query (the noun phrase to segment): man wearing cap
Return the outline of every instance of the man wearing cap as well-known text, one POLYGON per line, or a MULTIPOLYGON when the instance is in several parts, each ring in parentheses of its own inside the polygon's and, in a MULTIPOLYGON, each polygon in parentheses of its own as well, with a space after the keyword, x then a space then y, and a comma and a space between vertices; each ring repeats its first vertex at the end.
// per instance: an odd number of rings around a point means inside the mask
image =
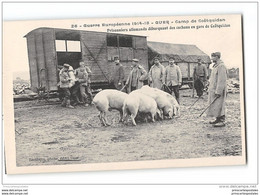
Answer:
POLYGON ((182 76, 180 68, 176 65, 173 57, 170 57, 169 60, 169 64, 166 68, 165 75, 165 80, 166 84, 171 91, 170 92, 171 95, 173 91, 174 92, 176 100, 180 103, 179 100, 179 87, 181 86, 182 82, 182 76))
POLYGON ((128 78, 125 85, 126 85, 128 93, 129 93, 134 90, 139 89, 143 86, 143 83, 146 78, 147 80, 147 73, 145 69, 139 64, 138 65, 139 60, 137 59, 133 59, 132 62, 133 67, 129 74, 128 78))
POLYGON ((112 75, 111 82, 113 82, 115 88, 119 90, 121 90, 122 89, 125 75, 124 67, 123 66, 120 62, 118 57, 115 57, 115 65, 112 75))
POLYGON ((87 105, 88 107, 87 100, 86 88, 88 84, 88 74, 86 70, 84 62, 80 61, 79 65, 81 66, 75 70, 75 74, 76 78, 79 83, 79 87, 80 93, 82 100, 86 107, 87 105))
POLYGON ((212 60, 214 64, 213 63, 213 68, 210 76, 209 83, 209 90, 208 103, 212 105, 208 108, 207 116, 212 117, 216 117, 216 120, 215 120, 209 123, 214 125, 212 126, 216 127, 221 127, 225 126, 225 104, 227 92, 227 70, 225 65, 221 59, 220 60, 221 54, 220 52, 216 52, 211 54, 212 60))
POLYGON ((85 64, 84 60, 81 60, 80 63, 84 63, 84 65, 88 74, 88 79, 87 83, 88 83, 86 87, 86 92, 90 99, 90 104, 94 104, 92 103, 93 99, 93 95, 91 89, 91 82, 92 72, 88 66, 89 65, 85 64))
POLYGON ((59 82, 60 87, 63 92, 64 96, 64 98, 61 105, 66 107, 69 108, 73 108, 75 107, 71 106, 70 101, 71 95, 70 91, 71 83, 73 79, 71 77, 70 79, 69 71, 70 65, 68 64, 64 64, 62 69, 61 69, 59 74, 60 84, 59 82))
POLYGON ((161 65, 158 57, 155 57, 154 60, 154 64, 151 68, 149 72, 148 78, 149 77, 150 86, 154 88, 162 89, 163 84, 165 84, 165 69, 163 65, 161 65))
POLYGON ((79 87, 81 96, 86 107, 87 105, 88 107, 87 99, 88 95, 87 97, 88 94, 92 103, 92 99, 93 101, 91 90, 89 84, 90 86, 90 74, 91 72, 89 68, 87 69, 85 65, 84 61, 80 61, 79 65, 81 66, 75 70, 75 74, 78 82, 80 83, 79 87))
POLYGON ((203 90, 205 85, 205 81, 206 83, 208 73, 207 72, 207 68, 205 64, 202 64, 201 58, 199 56, 198 60, 198 64, 194 66, 193 77, 194 84, 194 88, 196 89, 197 94, 199 97, 203 95, 203 90))

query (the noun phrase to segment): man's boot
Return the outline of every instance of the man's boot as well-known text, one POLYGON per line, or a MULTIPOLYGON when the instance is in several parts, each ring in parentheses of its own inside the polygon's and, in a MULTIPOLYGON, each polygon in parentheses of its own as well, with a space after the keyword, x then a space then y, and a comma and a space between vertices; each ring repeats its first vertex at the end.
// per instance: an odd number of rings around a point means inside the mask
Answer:
POLYGON ((220 117, 219 118, 219 122, 213 125, 215 127, 224 127, 225 125, 225 115, 224 115, 220 117))
POLYGON ((215 124, 219 122, 220 120, 220 118, 218 117, 213 121, 208 122, 211 124, 215 124))
POLYGON ((71 107, 70 100, 67 100, 67 102, 66 107, 69 108, 74 108, 72 105, 71 107))
POLYGON ((66 100, 64 98, 61 104, 62 107, 65 107, 66 105, 66 100))

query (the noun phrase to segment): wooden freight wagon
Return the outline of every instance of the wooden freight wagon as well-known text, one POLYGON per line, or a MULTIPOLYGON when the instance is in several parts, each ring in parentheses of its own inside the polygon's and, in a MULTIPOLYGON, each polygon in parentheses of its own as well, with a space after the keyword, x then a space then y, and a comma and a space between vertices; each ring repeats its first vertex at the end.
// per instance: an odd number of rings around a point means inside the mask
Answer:
POLYGON ((130 71, 132 59, 137 57, 148 72, 148 57, 147 40, 145 36, 139 36, 120 34, 74 30, 51 28, 38 28, 33 30, 26 35, 29 61, 31 85, 32 90, 36 92, 38 87, 45 87, 47 91, 56 91, 59 80, 58 73, 58 67, 63 65, 65 63, 72 65, 74 69, 79 66, 79 62, 82 58, 84 61, 92 71, 92 87, 99 87, 103 88, 108 86, 114 64, 114 57, 119 57, 122 64, 125 67, 126 79, 130 71))
POLYGON ((194 45, 180 44, 176 44, 157 42, 148 42, 148 56, 149 68, 152 66, 154 57, 159 57, 162 65, 166 66, 168 65, 169 57, 173 57, 175 61, 180 68, 182 73, 183 80, 183 84, 187 84, 191 87, 192 87, 193 77, 193 70, 198 61, 199 56, 200 57, 202 62, 205 63, 209 71, 209 66, 211 63, 210 57, 202 51, 196 46, 194 45))

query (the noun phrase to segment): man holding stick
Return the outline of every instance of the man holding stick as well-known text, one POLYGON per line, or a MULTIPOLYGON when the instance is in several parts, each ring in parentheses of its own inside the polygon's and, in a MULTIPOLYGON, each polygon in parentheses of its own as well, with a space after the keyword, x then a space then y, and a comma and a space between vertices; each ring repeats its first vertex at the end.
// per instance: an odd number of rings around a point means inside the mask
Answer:
POLYGON ((210 77, 209 82, 209 92, 208 101, 209 105, 210 105, 208 109, 207 116, 212 117, 216 117, 216 120, 215 120, 209 123, 214 125, 212 126, 216 127, 224 127, 225 125, 225 104, 227 92, 227 70, 225 65, 221 59, 220 60, 221 54, 220 52, 216 52, 211 54, 212 60, 214 64, 213 67, 210 77))

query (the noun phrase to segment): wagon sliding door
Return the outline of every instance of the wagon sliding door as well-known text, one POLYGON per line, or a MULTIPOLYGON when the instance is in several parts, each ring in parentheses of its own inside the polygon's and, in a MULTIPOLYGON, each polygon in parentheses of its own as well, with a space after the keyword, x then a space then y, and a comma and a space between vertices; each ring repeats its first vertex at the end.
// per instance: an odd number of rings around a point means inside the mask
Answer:
POLYGON ((36 92, 38 87, 44 87, 49 91, 53 90, 57 90, 57 78, 56 57, 55 44, 54 42, 55 38, 54 31, 49 29, 47 29, 41 30, 43 29, 36 31, 32 34, 27 37, 28 49, 29 55, 30 71, 32 90, 36 92))
POLYGON ((92 32, 81 32, 81 39, 82 57, 84 61, 92 71, 92 82, 95 83, 99 83, 108 82, 109 80, 109 72, 107 64, 107 60, 106 41, 106 36, 104 33, 92 32))
POLYGON ((53 90, 57 90, 57 85, 58 81, 57 74, 57 61, 56 57, 55 40, 55 35, 53 30, 45 30, 47 31, 43 31, 43 45, 45 56, 45 66, 46 70, 45 73, 47 77, 47 89, 51 91, 53 90))

